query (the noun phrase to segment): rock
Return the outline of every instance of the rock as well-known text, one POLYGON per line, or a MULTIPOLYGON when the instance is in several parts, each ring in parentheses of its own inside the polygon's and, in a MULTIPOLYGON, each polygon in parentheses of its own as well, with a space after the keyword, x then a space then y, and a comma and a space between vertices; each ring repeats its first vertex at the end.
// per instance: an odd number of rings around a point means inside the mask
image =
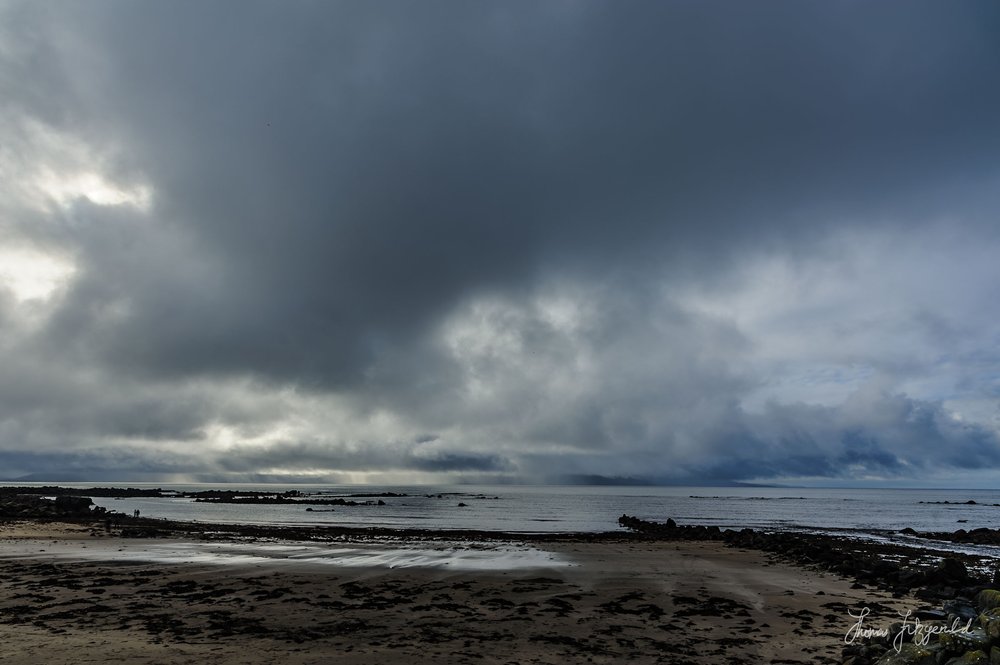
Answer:
POLYGON ((876 662, 876 665, 937 665, 935 651, 912 643, 902 644, 902 646, 898 653, 895 649, 891 649, 876 662))
POLYGON ((964 533, 964 537, 958 539, 954 533, 952 539, 957 541, 970 542, 978 544, 1000 544, 1000 530, 992 530, 988 528, 982 527, 964 533))
POLYGON ((862 644, 853 644, 853 643, 841 648, 841 654, 842 662, 846 662, 846 659, 853 657, 861 657, 861 652, 864 647, 862 644))
POLYGON ((938 566, 927 573, 927 580, 932 583, 947 584, 952 585, 956 583, 961 584, 965 584, 973 581, 965 565, 958 559, 948 557, 942 559, 938 566))
POLYGON ((1000 648, 993 646, 990 651, 990 665, 1000 665, 1000 648))
POLYGON ((952 621, 957 618, 963 623, 971 619, 974 621, 978 618, 979 613, 973 605, 964 599, 953 599, 945 602, 942 607, 943 611, 948 614, 948 620, 952 621))
POLYGON ((914 569, 904 569, 899 572, 897 578, 902 585, 909 587, 916 586, 922 583, 925 579, 925 573, 922 571, 914 569))
POLYGON ((458 507, 468 507, 467 504, 460 502, 459 504, 458 502, 458 507))
POLYGON ((917 532, 912 528, 908 527, 901 530, 900 533, 908 535, 917 535, 917 532))
POLYGON ((889 649, 885 644, 874 643, 863 646, 860 652, 860 656, 869 660, 874 660, 884 655, 889 649))
POLYGON ((988 665, 990 661, 985 652, 981 650, 975 650, 973 651, 969 651, 958 657, 946 661, 946 665, 988 665))
POLYGON ((129 527, 122 528, 121 535, 122 538, 156 538, 170 535, 165 532, 155 528, 129 527))
POLYGON ((914 611, 912 616, 923 621, 945 621, 949 615, 944 609, 928 608, 921 608, 915 611, 914 611))
POLYGON ((674 529, 678 527, 676 523, 672 518, 668 518, 666 522, 666 528, 670 529, 674 529))
MULTIPOLYGON (((953 657, 956 653, 945 654, 944 649, 937 639, 939 635, 950 627, 945 621, 937 620, 930 620, 910 623, 907 627, 907 632, 901 637, 906 641, 922 645, 932 650, 938 651, 937 658, 939 662, 948 659, 944 656, 953 657)), ((894 633, 888 638, 890 644, 898 635, 894 633)))
POLYGON ((948 632, 940 635, 939 642, 947 651, 954 653, 961 653, 966 651, 975 650, 984 651, 990 647, 989 638, 986 633, 982 628, 976 628, 967 632, 948 632))
POLYGON ((57 496, 55 499, 55 506, 60 512, 82 514, 89 513, 90 507, 94 504, 90 497, 74 496, 57 496))
POLYGON ((993 589, 987 589, 978 593, 975 600, 976 606, 982 611, 995 608, 1000 607, 1000 591, 993 589))
POLYGON ((996 608, 986 611, 979 616, 979 624, 990 639, 995 640, 1000 640, 1000 611, 996 608))
POLYGON ((53 500, 43 496, 31 494, 18 494, 4 497, 0 504, 0 516, 20 518, 90 517, 93 503, 91 497, 60 494, 53 500))

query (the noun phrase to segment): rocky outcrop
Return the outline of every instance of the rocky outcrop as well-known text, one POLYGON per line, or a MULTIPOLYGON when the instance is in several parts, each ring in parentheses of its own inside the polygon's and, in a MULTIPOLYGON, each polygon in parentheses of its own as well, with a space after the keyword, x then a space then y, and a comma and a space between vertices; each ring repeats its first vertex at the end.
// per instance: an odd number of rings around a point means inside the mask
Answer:
POLYGON ((19 487, 0 487, 0 500, 19 495, 51 496, 55 497, 60 496, 109 497, 119 498, 126 497, 161 497, 175 494, 159 489, 120 488, 102 488, 98 487, 82 489, 53 486, 19 487))
POLYGON ((921 538, 931 540, 940 540, 949 542, 990 545, 1000 545, 1000 529, 978 528, 970 530, 960 529, 953 532, 917 532, 912 529, 903 529, 901 532, 921 538))
POLYGON ((0 518, 9 519, 47 519, 89 517, 105 513, 105 508, 93 508, 93 501, 89 497, 62 495, 50 498, 33 494, 22 494, 18 495, 8 495, 0 497, 0 518))
MULTIPOLYGON (((352 499, 340 497, 314 498, 303 498, 303 494, 296 490, 279 493, 269 493, 222 490, 212 490, 210 491, 184 493, 183 496, 193 498, 195 502, 210 503, 265 505, 292 505, 345 506, 386 505, 385 501, 380 498, 376 500, 358 501, 352 499)), ((390 493, 350 495, 358 497, 405 496, 390 493)))
MULTIPOLYGON (((626 515, 622 515, 618 520, 619 524, 636 532, 648 536, 676 540, 724 540, 723 532, 719 527, 715 526, 692 525, 678 526, 673 519, 668 519, 666 523, 650 522, 626 515)), ((733 533, 731 530, 726 533, 733 533)))

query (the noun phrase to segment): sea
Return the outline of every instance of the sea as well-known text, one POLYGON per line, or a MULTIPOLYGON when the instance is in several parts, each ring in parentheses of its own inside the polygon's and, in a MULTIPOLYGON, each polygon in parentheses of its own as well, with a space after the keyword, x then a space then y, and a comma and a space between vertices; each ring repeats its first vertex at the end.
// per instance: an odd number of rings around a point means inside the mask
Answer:
MULTIPOLYGON (((1000 529, 1000 490, 790 488, 766 487, 531 486, 525 485, 472 486, 270 485, 168 484, 127 483, 103 487, 159 488, 165 491, 186 492, 219 489, 278 493, 296 489, 307 499, 350 497, 362 506, 318 506, 203 503, 189 498, 93 498, 97 505, 129 515, 138 510, 143 517, 211 523, 237 523, 271 525, 316 525, 542 533, 599 532, 624 530, 616 522, 623 513, 652 521, 674 520, 679 524, 696 524, 735 529, 745 528, 844 534, 877 539, 910 540, 898 532, 906 526, 920 532, 981 528, 1000 529), (390 493, 401 495, 380 497, 364 496, 390 493)), ((94 483, 60 483, 69 487, 94 487, 94 483)), ((998 548, 975 547, 974 551, 1000 552, 998 548)), ((5 483, 9 485, 40 486, 46 483, 5 483)))

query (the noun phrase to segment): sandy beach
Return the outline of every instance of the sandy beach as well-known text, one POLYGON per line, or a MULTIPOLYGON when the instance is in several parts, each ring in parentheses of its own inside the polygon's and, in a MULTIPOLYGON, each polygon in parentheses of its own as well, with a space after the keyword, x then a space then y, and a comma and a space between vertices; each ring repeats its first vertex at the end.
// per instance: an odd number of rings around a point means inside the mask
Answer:
POLYGON ((247 541, 219 544, 194 540, 126 539, 103 536, 95 525, 23 523, 4 524, 0 532, 0 661, 7 663, 318 663, 753 663, 838 662, 845 634, 853 623, 847 609, 872 608, 868 623, 887 625, 920 602, 860 587, 843 578, 778 561, 763 552, 739 550, 717 542, 579 542, 484 544, 354 542, 308 546, 331 551, 324 557, 298 543, 247 541))

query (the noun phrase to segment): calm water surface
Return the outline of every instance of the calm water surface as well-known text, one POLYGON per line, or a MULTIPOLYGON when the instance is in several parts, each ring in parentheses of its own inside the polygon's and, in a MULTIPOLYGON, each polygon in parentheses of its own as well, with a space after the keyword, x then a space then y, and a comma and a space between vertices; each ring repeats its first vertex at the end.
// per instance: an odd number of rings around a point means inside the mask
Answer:
MULTIPOLYGON (((382 498, 386 505, 316 506, 260 505, 209 504, 181 498, 94 498, 96 504, 127 514, 137 509, 146 517, 221 523, 369 526, 440 529, 471 529, 518 532, 594 532, 618 530, 617 518, 624 513, 650 520, 674 519, 681 524, 717 525, 722 528, 755 528, 807 530, 847 530, 881 534, 911 527, 919 531, 953 531, 959 528, 1000 527, 1000 490, 825 489, 667 487, 493 486, 377 486, 181 485, 132 483, 127 486, 186 491, 218 488, 278 492, 294 489, 315 498, 367 493, 397 492, 408 496, 382 498)), ((62 483, 66 486, 91 487, 95 484, 62 483)))

